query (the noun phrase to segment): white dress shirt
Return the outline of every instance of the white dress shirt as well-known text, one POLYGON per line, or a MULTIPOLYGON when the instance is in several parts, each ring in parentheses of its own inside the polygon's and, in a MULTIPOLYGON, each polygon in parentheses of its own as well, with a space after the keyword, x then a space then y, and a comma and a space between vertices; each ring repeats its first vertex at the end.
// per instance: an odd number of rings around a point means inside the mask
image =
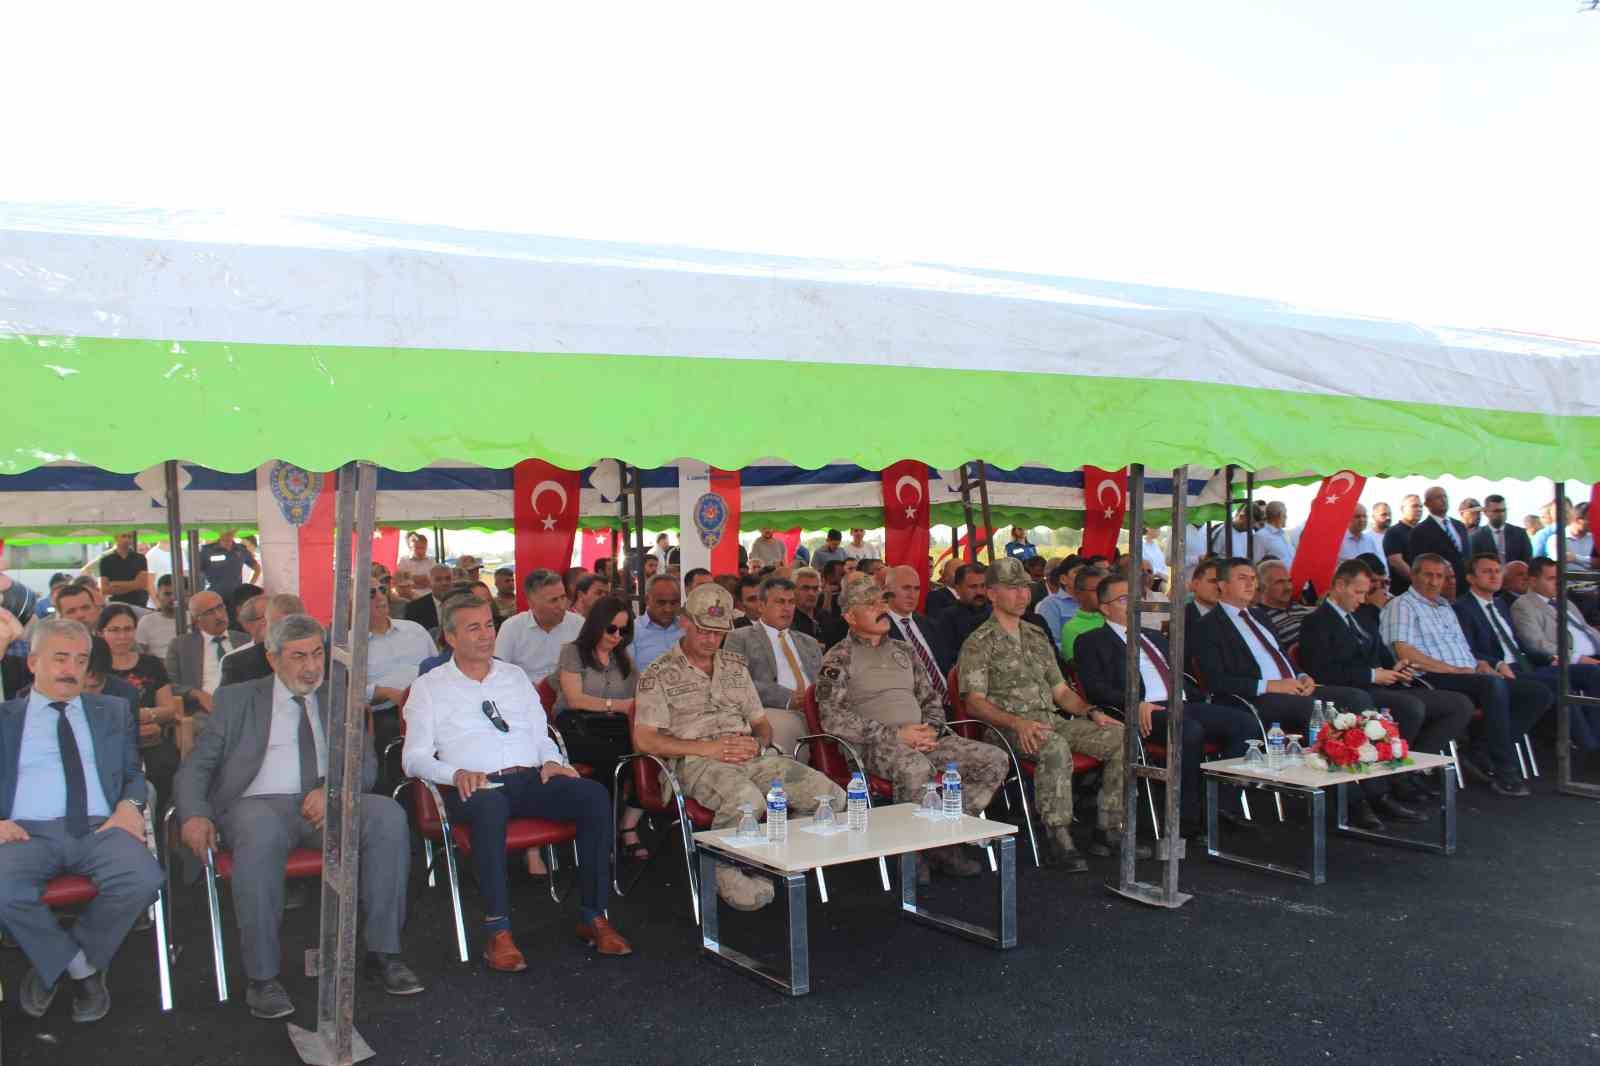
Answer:
POLYGON ((1384 574, 1388 575, 1388 564, 1379 539, 1370 530, 1364 531, 1359 535, 1352 535, 1347 529, 1341 540, 1336 560, 1341 562, 1369 552, 1381 561, 1384 574))
POLYGON ((876 560, 880 558, 879 551, 875 544, 865 540, 860 546, 848 541, 842 545, 841 550, 846 558, 876 560))
POLYGON ((1192 571, 1202 557, 1207 553, 1208 549, 1204 526, 1198 526, 1190 525, 1185 527, 1185 566, 1187 571, 1192 571))
MULTIPOLYGON (((28 697, 18 751, 16 790, 9 821, 46 821, 65 817, 67 799, 64 766, 59 741, 60 712, 49 706, 51 699, 35 688, 28 697)), ((67 701, 66 717, 77 745, 86 787, 86 815, 91 818, 107 818, 111 812, 98 770, 92 734, 80 696, 67 701)))
POLYGON ((208 634, 201 633, 204 644, 204 653, 202 657, 203 668, 201 689, 209 695, 214 694, 221 681, 222 673, 222 660, 230 652, 226 635, 222 635, 223 656, 217 654, 216 638, 208 634))
POLYGON ((776 684, 793 692, 803 691, 809 683, 809 678, 796 678, 784 649, 786 642, 795 662, 799 662, 799 653, 786 630, 779 630, 761 621, 760 625, 770 643, 776 664, 776 684))
POLYGON ((531 683, 535 684, 555 672, 562 646, 575 640, 583 626, 583 618, 569 612, 553 630, 546 632, 535 620, 531 611, 524 611, 507 620, 502 626, 496 640, 495 657, 521 667, 531 683))
POLYGON ((1257 694, 1265 694, 1269 680, 1294 680, 1294 674, 1284 674, 1277 664, 1268 648, 1257 635, 1257 630, 1287 662, 1287 657, 1278 646, 1269 626, 1258 619, 1252 618, 1247 623, 1241 616, 1244 612, 1233 605, 1219 603, 1218 607, 1222 609, 1246 644, 1257 664, 1261 679, 1258 683, 1257 694))
POLYGON ((1282 529, 1267 523, 1256 531, 1254 537, 1254 561, 1260 562, 1268 555, 1274 556, 1283 562, 1286 567, 1292 569, 1295 552, 1282 529))
POLYGON ((425 557, 420 560, 411 555, 397 561, 394 574, 409 574, 418 587, 427 588, 431 578, 431 571, 437 564, 433 559, 425 557))
POLYGON ((388 630, 381 634, 371 632, 368 639, 368 682, 366 688, 367 699, 372 701, 375 688, 380 686, 404 690, 416 679, 420 662, 438 653, 432 638, 420 624, 402 619, 391 619, 388 630))
POLYGON ((489 774, 511 766, 539 767, 548 762, 564 763, 559 747, 550 737, 542 703, 526 673, 507 663, 492 659, 488 673, 481 682, 465 676, 453 659, 414 681, 405 710, 407 726, 401 761, 406 774, 441 784, 451 784, 457 769, 489 774), (502 734, 482 710, 485 702, 491 702, 509 728, 502 734))
POLYGON ((327 771, 327 753, 318 700, 314 692, 304 697, 306 708, 304 713, 280 678, 274 678, 270 729, 266 752, 258 773, 241 795, 247 797, 270 795, 297 795, 301 794, 300 743, 300 718, 309 714, 316 748, 316 759, 319 775, 325 778, 327 771))
POLYGON ((1511 626, 1507 620, 1497 614, 1492 600, 1486 600, 1473 591, 1470 596, 1484 614, 1491 629, 1495 633, 1502 650, 1501 662, 1515 664, 1518 650, 1508 645, 1505 637, 1501 633, 1510 634, 1511 626))
MULTIPOLYGON (((1141 640, 1139 647, 1139 668, 1144 690, 1144 701, 1154 703, 1167 701, 1170 693, 1158 670, 1141 640)), ((1128 639, 1126 626, 1108 619, 1104 624, 1126 644, 1128 639)))

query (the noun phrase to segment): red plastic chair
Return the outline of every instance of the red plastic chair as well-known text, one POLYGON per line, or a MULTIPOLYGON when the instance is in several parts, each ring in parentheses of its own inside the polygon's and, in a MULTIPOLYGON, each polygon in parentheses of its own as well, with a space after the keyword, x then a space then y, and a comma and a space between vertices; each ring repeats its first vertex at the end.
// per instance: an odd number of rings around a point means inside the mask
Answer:
MULTIPOLYGON (((547 723, 552 732, 556 731, 554 725, 554 710, 557 700, 557 693, 548 676, 539 681, 535 687, 545 711, 547 723)), ((594 770, 592 765, 584 763, 572 763, 573 768, 583 777, 590 778, 594 776, 594 770)))
MULTIPOLYGON (((674 774, 662 759, 649 753, 634 752, 621 758, 613 771, 613 796, 618 807, 622 804, 621 776, 625 767, 631 772, 634 789, 634 801, 649 815, 660 815, 679 828, 693 914, 697 925, 700 920, 698 878, 694 856, 693 832, 711 828, 715 816, 714 812, 684 795, 674 774)), ((616 840, 613 836, 613 889, 619 897, 627 894, 643 874, 643 866, 625 886, 620 879, 616 840)), ((620 823, 620 812, 614 810, 614 820, 620 823)))
MULTIPOLYGON (((870 773, 852 746, 840 736, 826 732, 823 726, 814 683, 805 690, 802 703, 808 734, 797 739, 795 750, 797 756, 801 744, 811 745, 813 767, 843 788, 847 788, 853 771, 862 772, 868 786, 868 807, 873 806, 873 799, 893 803, 893 785, 891 781, 870 773)), ((891 888, 885 860, 879 857, 880 877, 885 892, 891 888)))
MULTIPOLYGON (((205 868, 207 898, 218 1001, 226 1002, 229 997, 226 973, 218 885, 219 881, 231 878, 233 871, 233 858, 230 851, 214 849, 207 852, 205 868)), ((320 877, 323 870, 321 849, 297 848, 290 851, 285 868, 285 879, 302 879, 320 877)))

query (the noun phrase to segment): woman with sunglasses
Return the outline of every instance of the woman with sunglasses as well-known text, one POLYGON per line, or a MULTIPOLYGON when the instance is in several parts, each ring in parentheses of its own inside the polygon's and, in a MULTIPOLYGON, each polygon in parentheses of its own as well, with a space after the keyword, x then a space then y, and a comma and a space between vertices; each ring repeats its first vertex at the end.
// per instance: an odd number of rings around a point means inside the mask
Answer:
POLYGON ((141 653, 136 642, 137 613, 127 604, 113 603, 103 608, 97 621, 96 634, 104 640, 111 654, 107 676, 121 679, 134 687, 139 695, 137 706, 140 753, 145 765, 146 777, 157 792, 159 802, 164 804, 171 797, 171 785, 179 763, 179 756, 174 735, 174 726, 179 714, 179 707, 165 663, 155 656, 141 653))
MULTIPOLYGON (((609 595, 599 600, 590 610, 576 639, 562 648, 556 672, 557 691, 555 723, 566 744, 571 759, 593 765, 596 779, 609 786, 617 760, 631 752, 631 730, 637 675, 626 649, 633 636, 633 616, 625 600, 609 595)), ((620 828, 622 848, 639 861, 650 856, 638 837, 638 826, 644 812, 632 804, 626 808, 620 828)))

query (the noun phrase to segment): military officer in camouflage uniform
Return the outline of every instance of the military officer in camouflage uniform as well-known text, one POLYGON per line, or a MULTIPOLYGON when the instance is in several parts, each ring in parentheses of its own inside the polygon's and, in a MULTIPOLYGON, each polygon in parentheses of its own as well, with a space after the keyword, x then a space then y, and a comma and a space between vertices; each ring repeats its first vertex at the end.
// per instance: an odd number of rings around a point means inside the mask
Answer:
MULTIPOLYGON (((964 810, 973 815, 983 812, 1008 775, 1011 760, 996 746, 951 735, 941 737, 946 718, 943 699, 920 661, 905 642, 888 639, 890 620, 884 591, 867 578, 851 581, 840 596, 849 635, 823 656, 815 687, 823 728, 853 746, 869 773, 892 780, 894 801, 916 803, 922 799, 926 785, 953 761, 961 775, 964 810)), ((955 876, 977 876, 981 866, 955 846, 924 852, 930 867, 955 876)))
MULTIPOLYGON (((1049 640, 1037 627, 1021 623, 1031 597, 1031 581, 1019 560, 1007 558, 992 563, 985 575, 994 615, 967 638, 961 649, 958 664, 960 690, 970 714, 1000 728, 1019 755, 1036 759, 1035 791, 1039 812, 1050 846, 1052 865, 1075 872, 1087 871, 1087 863, 1076 850, 1070 831, 1073 814, 1072 776, 1074 751, 1100 759, 1103 767, 1092 854, 1109 855, 1118 842, 1123 819, 1124 743, 1122 724, 1088 705, 1065 683, 1049 640)), ((1140 857, 1148 857, 1149 849, 1140 845, 1140 857)))
MULTIPOLYGON (((743 657, 720 646, 734 625, 733 597, 720 586, 709 582, 691 590, 678 621, 683 634, 678 644, 651 663, 638 680, 633 736, 634 749, 661 757, 669 764, 685 795, 715 812, 713 828, 732 828, 738 823, 741 805, 748 803, 764 816, 766 792, 774 778, 781 778, 794 815, 809 815, 821 797, 829 795, 842 810, 845 793, 829 779, 772 748, 772 729, 743 657)), ((722 864, 716 874, 719 896, 737 910, 757 910, 771 902, 775 894, 771 882, 722 864)))

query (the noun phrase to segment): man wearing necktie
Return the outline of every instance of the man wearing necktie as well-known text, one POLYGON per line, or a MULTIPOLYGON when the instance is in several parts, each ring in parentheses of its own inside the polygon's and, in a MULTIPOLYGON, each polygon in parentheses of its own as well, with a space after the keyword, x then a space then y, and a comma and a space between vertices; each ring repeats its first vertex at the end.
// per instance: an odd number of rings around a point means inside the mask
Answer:
MULTIPOLYGON (((246 1003, 254 1016, 269 1019, 292 1015, 294 1007, 278 978, 286 860, 293 848, 320 848, 328 800, 325 784, 328 752, 325 730, 324 630, 308 615, 288 615, 270 626, 266 645, 273 676, 219 689, 212 718, 176 777, 175 789, 183 842, 201 859, 220 846, 233 853, 232 894, 248 985, 246 1003)), ((400 957, 400 927, 404 919, 410 848, 407 821, 399 805, 387 797, 362 793, 355 808, 360 821, 359 887, 369 970, 391 995, 413 995, 424 988, 400 957)), ((361 792, 371 789, 376 779, 376 757, 370 743, 363 745, 361 792)))
MULTIPOLYGON (((919 803, 929 781, 937 781, 948 763, 955 763, 961 778, 965 814, 982 813, 1010 773, 1010 760, 999 747, 942 733, 946 720, 945 699, 921 659, 912 652, 906 641, 889 639, 891 623, 886 594, 867 579, 848 582, 840 598, 849 634, 823 657, 815 691, 824 729, 851 744, 870 774, 891 780, 896 803, 919 803)), ((956 846, 927 851, 928 866, 945 874, 966 878, 981 872, 978 863, 956 846)))
POLYGON ((898 566, 888 569, 885 581, 891 625, 889 638, 907 642, 928 674, 931 682, 941 698, 948 701, 947 680, 950 669, 955 665, 944 629, 929 616, 916 612, 921 596, 920 577, 914 567, 898 566))
POLYGON ((1423 501, 1427 512, 1411 531, 1407 544, 1406 561, 1413 565, 1417 557, 1427 554, 1436 554, 1444 559, 1454 571, 1457 589, 1466 589, 1465 561, 1469 555, 1469 532, 1463 523, 1448 514, 1449 499, 1445 490, 1437 485, 1426 490, 1423 501))
MULTIPOLYGON (((1505 658, 1517 676, 1536 680, 1554 692, 1559 679, 1555 661, 1560 618, 1556 603, 1557 565, 1552 559, 1535 559, 1530 567, 1529 591, 1515 601, 1510 610, 1510 633, 1503 635, 1510 646, 1519 649, 1522 658, 1505 658)), ((1600 632, 1588 625, 1574 604, 1568 603, 1569 650, 1570 654, 1569 680, 1572 693, 1600 697, 1600 632)), ((1573 705, 1569 709, 1572 741, 1583 751, 1600 750, 1600 707, 1573 705)), ((1495 567, 1483 563, 1481 576, 1474 576, 1474 594, 1479 593, 1478 583, 1497 590, 1502 580, 1495 567)), ((1475 569, 1481 561, 1474 559, 1475 569)))
POLYGON ((188 609, 194 627, 168 645, 166 665, 175 693, 181 701, 185 715, 207 714, 211 711, 213 694, 222 683, 224 659, 228 653, 249 644, 250 637, 242 631, 230 631, 226 607, 220 595, 211 591, 202 591, 190 599, 188 609))
POLYGON ((1502 563, 1519 562, 1526 563, 1532 559, 1531 543, 1527 532, 1517 525, 1507 522, 1507 507, 1503 496, 1495 494, 1485 497, 1483 515, 1486 521, 1470 532, 1470 546, 1473 556, 1493 552, 1502 563))
MULTIPOLYGON (((793 629, 796 601, 795 584, 787 578, 768 577, 758 585, 759 613, 754 624, 734 629, 724 641, 724 649, 742 655, 773 729, 772 744, 785 754, 793 752, 797 740, 808 732, 803 714, 805 691, 815 681, 823 652, 819 641, 793 629)), ((801 749, 802 761, 808 761, 808 749, 801 749)))
POLYGON ((155 900, 163 875, 145 842, 147 784, 140 770, 136 720, 125 700, 82 692, 91 648, 91 635, 80 623, 60 617, 38 621, 27 662, 35 677, 31 695, 0 704, 0 923, 21 947, 31 965, 19 992, 19 1005, 30 1017, 43 1017, 59 990, 63 973, 73 981, 73 1021, 90 1022, 101 1019, 111 1008, 104 972, 140 912, 155 900), (66 931, 39 898, 50 879, 67 874, 87 876, 100 893, 66 931))

